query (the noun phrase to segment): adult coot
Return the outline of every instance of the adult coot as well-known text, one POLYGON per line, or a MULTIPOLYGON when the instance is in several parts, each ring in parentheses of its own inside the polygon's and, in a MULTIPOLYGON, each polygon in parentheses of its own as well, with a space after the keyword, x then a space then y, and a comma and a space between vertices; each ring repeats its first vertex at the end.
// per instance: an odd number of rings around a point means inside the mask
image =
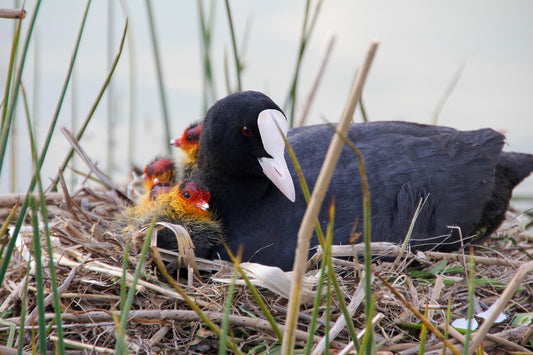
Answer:
MULTIPOLYGON (((427 199, 414 227, 409 246, 416 250, 455 250, 476 234, 476 241, 492 233, 502 222, 514 187, 533 170, 533 155, 502 152, 505 136, 490 129, 463 132, 450 128, 403 122, 370 122, 351 125, 348 137, 363 153, 371 192, 372 240, 400 243, 404 240, 420 198, 427 199)), ((280 267, 287 270, 292 268, 298 231, 306 206, 295 171, 287 154, 278 127, 286 131, 286 120, 280 108, 270 98, 259 92, 247 91, 233 94, 218 101, 208 111, 203 124, 195 177, 201 180, 212 195, 212 203, 225 228, 227 244, 235 253, 241 243, 244 248, 243 261, 251 261, 280 267)), ((362 196, 357 158, 349 148, 344 147, 319 216, 321 225, 326 226, 328 205, 335 196, 335 207, 334 244, 348 244, 356 221, 358 230, 362 228, 362 196)), ((288 130, 288 140, 294 150, 310 188, 314 186, 333 133, 327 125, 316 125, 288 130)), ((213 248, 212 256, 227 258, 223 246, 213 248)), ((318 245, 317 239, 314 235, 310 245, 318 245)))

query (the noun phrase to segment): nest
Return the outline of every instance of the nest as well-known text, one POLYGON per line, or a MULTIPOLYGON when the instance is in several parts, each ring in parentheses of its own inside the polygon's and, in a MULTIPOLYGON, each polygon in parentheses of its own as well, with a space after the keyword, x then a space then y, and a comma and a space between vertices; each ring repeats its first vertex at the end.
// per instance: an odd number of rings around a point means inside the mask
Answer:
MULTIPOLYGON (((132 275, 140 260, 139 248, 129 247, 129 238, 143 241, 146 235, 145 228, 129 236, 114 232, 112 228, 113 216, 125 208, 123 199, 113 191, 84 187, 72 193, 57 193, 46 195, 53 255, 46 254, 46 242, 42 234, 43 265, 47 265, 47 258, 53 258, 60 296, 64 337, 69 348, 82 349, 86 353, 113 353, 117 337, 116 318, 120 313, 120 296, 125 252, 128 248, 126 283, 131 286, 132 275)), ((531 351, 533 295, 533 271, 524 269, 523 265, 531 265, 533 250, 533 232, 526 227, 532 224, 532 217, 511 213, 496 235, 486 242, 473 248, 475 287, 474 307, 477 315, 498 302, 502 303, 506 319, 499 323, 494 322, 483 344, 485 351, 531 351), (520 322, 519 315, 526 315, 526 321, 520 322)), ((136 353, 175 352, 202 353, 217 353, 218 338, 185 303, 182 296, 171 287, 154 264, 159 250, 153 244, 142 266, 142 276, 137 284, 126 333, 129 350, 136 353)), ((469 301, 467 276, 469 253, 406 253, 396 259, 397 248, 374 244, 376 255, 384 248, 393 254, 393 258, 374 260, 374 271, 393 284, 396 291, 415 308, 426 315, 435 326, 445 326, 448 306, 453 320, 467 316, 469 301)), ((220 324, 224 316, 224 308, 230 287, 235 287, 229 318, 231 336, 243 352, 272 352, 280 347, 279 342, 249 290, 240 279, 232 286, 233 264, 220 260, 200 260, 193 257, 198 271, 181 272, 176 280, 211 321, 220 324)), ((21 312, 25 312, 25 351, 31 351, 37 320, 35 265, 31 255, 32 227, 27 220, 22 229, 0 292, 0 309, 4 322, 21 327, 21 312)), ((422 328, 418 319, 382 281, 374 279, 373 292, 376 297, 375 333, 379 351, 418 353, 422 328)), ((278 269, 244 262, 242 266, 253 281, 280 327, 285 323, 291 275, 278 269)), ((336 258, 344 251, 334 250, 334 263, 339 282, 356 328, 361 331, 365 325, 361 268, 357 262, 336 258)), ((344 348, 350 341, 337 300, 333 298, 329 344, 324 343, 327 320, 323 317, 327 298, 323 296, 318 327, 312 338, 318 350, 344 348)), ((296 337, 298 347, 306 345, 318 278, 318 270, 311 268, 307 274, 296 337)), ((48 336, 49 350, 53 350, 57 337, 51 300, 47 300, 46 321, 51 330, 48 336)), ((0 202, 0 211, 10 209, 22 196, 5 196, 0 202)), ((430 334, 426 340, 426 351, 442 349, 442 341, 430 334)), ((46 266, 43 270, 45 282, 45 295, 51 294, 50 270, 46 266)), ((451 341, 460 347, 461 335, 450 328, 451 341)), ((182 256, 168 253, 162 259, 183 261, 182 256)), ((0 324, 0 333, 5 340, 10 328, 0 324)), ((319 249, 315 259, 321 259, 319 249)), ((354 254, 351 245, 348 255, 354 254)))

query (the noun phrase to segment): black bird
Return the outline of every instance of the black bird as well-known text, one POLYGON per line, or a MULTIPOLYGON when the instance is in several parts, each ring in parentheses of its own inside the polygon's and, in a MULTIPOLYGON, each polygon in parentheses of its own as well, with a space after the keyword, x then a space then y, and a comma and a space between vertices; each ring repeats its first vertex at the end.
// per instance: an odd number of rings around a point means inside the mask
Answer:
MULTIPOLYGON (((480 240, 494 231, 502 222, 514 187, 533 171, 533 155, 503 152, 504 135, 490 129, 463 132, 450 128, 403 122, 372 122, 351 125, 348 136, 364 155, 371 196, 372 241, 403 242, 420 199, 427 198, 411 237, 410 247, 415 250, 456 250, 468 239, 480 240)), ((212 195, 212 203, 225 228, 227 244, 235 253, 241 243, 244 247, 243 260, 278 266, 285 270, 292 269, 298 231, 306 206, 292 162, 287 168, 288 154, 284 154, 284 145, 278 126, 287 131, 286 119, 280 108, 269 98, 260 92, 246 91, 230 95, 216 102, 208 111, 203 124, 195 177, 201 180, 212 195)), ((357 231, 362 228, 362 193, 356 156, 348 147, 344 147, 319 216, 320 223, 325 227, 329 202, 335 197, 336 212, 333 244, 348 244, 355 222, 359 220, 357 231)), ((333 133, 328 125, 315 125, 288 130, 288 140, 294 150, 310 188, 314 186, 333 133)), ((212 257, 228 258, 222 246, 213 249, 212 257)), ((318 245, 317 237, 313 236, 311 246, 318 245)))

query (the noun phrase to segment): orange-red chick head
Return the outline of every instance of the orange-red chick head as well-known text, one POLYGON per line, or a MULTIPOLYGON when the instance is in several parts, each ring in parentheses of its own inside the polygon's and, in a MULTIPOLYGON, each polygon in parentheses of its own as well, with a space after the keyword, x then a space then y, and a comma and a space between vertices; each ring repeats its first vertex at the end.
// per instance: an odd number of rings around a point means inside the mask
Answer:
POLYGON ((195 182, 190 180, 186 180, 179 184, 179 198, 186 202, 185 207, 188 211, 185 212, 189 214, 191 213, 198 215, 207 215, 209 210, 210 192, 195 182))
POLYGON ((200 136, 202 128, 202 123, 197 122, 192 124, 185 129, 181 137, 173 139, 171 142, 171 144, 182 149, 189 159, 195 160, 197 155, 199 144, 200 136))
POLYGON ((167 193, 160 194, 155 202, 159 214, 166 219, 170 221, 177 221, 182 222, 185 220, 206 220, 211 218, 209 209, 210 193, 204 188, 194 181, 190 180, 180 181, 180 182, 167 193))
POLYGON ((161 158, 154 161, 146 166, 144 170, 144 175, 145 183, 144 181, 145 190, 151 192, 154 187, 158 185, 163 186, 172 186, 175 184, 176 174, 175 166, 173 162, 169 159, 165 158, 161 158))

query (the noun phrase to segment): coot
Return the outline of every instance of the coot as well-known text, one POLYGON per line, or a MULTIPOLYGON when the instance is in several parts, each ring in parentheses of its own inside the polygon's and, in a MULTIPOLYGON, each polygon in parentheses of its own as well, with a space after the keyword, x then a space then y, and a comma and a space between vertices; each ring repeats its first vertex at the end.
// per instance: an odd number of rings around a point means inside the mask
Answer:
POLYGON ((143 208, 149 208, 151 205, 153 200, 161 193, 168 193, 172 187, 176 184, 176 168, 174 162, 167 158, 155 158, 152 162, 145 166, 143 175, 144 179, 144 183, 143 183, 145 192, 143 196, 140 197, 135 208, 141 213, 143 208))
MULTIPOLYGON (((533 171, 533 155, 502 152, 505 136, 489 128, 463 132, 450 128, 403 122, 371 122, 351 125, 348 136, 364 155, 371 196, 372 241, 403 242, 420 199, 427 199, 415 225, 410 242, 412 250, 454 250, 470 239, 479 240, 493 232, 502 222, 514 187, 533 171)), ((269 98, 260 92, 246 91, 230 95, 216 102, 207 112, 202 129, 195 177, 201 180, 212 195, 212 203, 225 228, 227 243, 234 253, 242 243, 244 249, 243 260, 278 266, 285 270, 292 269, 298 231, 306 206, 294 168, 284 148, 278 127, 286 131, 286 119, 280 108, 269 98)), ((356 156, 348 147, 344 147, 320 212, 319 221, 325 228, 329 203, 335 196, 334 244, 348 244, 355 224, 359 232, 362 227, 362 193, 356 156)), ((314 186, 333 133, 327 125, 315 125, 288 130, 288 140, 294 150, 310 188, 314 186)), ((211 257, 228 258, 222 246, 212 249, 211 257)), ((311 246, 318 245, 317 237, 313 236, 311 246)))
MULTIPOLYGON (((150 224, 153 217, 159 222, 167 222, 183 226, 188 232, 195 247, 194 251, 196 256, 204 258, 209 257, 214 247, 218 246, 223 241, 223 231, 222 226, 211 211, 209 204, 210 200, 210 193, 200 184, 193 180, 182 180, 166 192, 161 191, 149 204, 143 203, 127 209, 121 214, 117 216, 114 227, 118 232, 129 233, 136 231, 142 227, 150 224)), ((158 234, 157 247, 178 251, 178 243, 173 232, 167 229, 163 229, 158 234)))
POLYGON ((181 149, 185 155, 181 165, 183 177, 187 178, 191 177, 194 170, 196 166, 197 157, 198 155, 199 141, 202 128, 202 122, 194 122, 188 126, 180 137, 171 140, 170 144, 175 146, 181 149))

